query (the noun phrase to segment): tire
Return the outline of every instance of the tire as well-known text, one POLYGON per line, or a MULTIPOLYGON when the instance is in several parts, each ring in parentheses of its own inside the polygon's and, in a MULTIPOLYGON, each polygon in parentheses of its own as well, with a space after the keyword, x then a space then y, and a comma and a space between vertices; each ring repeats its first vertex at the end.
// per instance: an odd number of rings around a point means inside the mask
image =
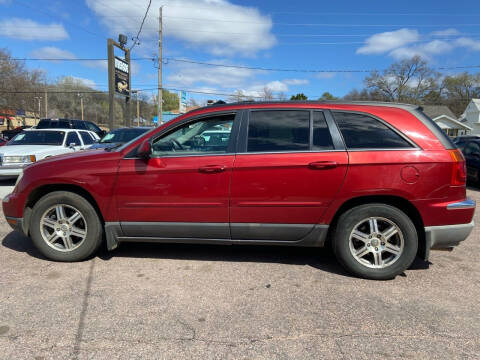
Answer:
POLYGON ((339 217, 333 236, 333 250, 338 260, 346 270, 358 277, 375 280, 385 280, 392 279, 406 270, 415 259, 418 247, 418 238, 416 229, 412 221, 404 212, 393 206, 382 204, 367 204, 351 208, 339 217))
POLYGON ((30 224, 30 235, 34 244, 40 252, 50 260, 68 262, 82 261, 88 258, 98 249, 102 242, 103 228, 102 224, 96 211, 93 207, 86 199, 79 195, 71 192, 63 191, 56 191, 48 194, 42 197, 35 205, 33 209, 30 224), (73 215, 78 212, 81 215, 73 215))

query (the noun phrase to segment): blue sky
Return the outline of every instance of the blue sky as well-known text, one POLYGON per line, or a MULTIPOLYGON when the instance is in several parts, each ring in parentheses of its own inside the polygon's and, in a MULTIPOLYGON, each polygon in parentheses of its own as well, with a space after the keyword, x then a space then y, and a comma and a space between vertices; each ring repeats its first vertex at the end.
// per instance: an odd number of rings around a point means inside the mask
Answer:
MULTIPOLYGON (((434 67, 480 65, 480 10, 476 1, 422 1, 412 2, 362 1, 271 1, 181 0, 153 0, 138 46, 132 51, 132 57, 151 57, 157 54, 158 24, 158 7, 164 5, 164 57, 215 63, 270 68, 335 70, 357 70, 384 69, 394 61, 420 54, 434 67)), ((20 0, 0 0, 0 46, 9 48, 14 57, 39 58, 106 58, 106 39, 125 32, 130 38, 135 37, 149 0, 80 0, 76 1, 20 0)), ((314 73, 265 71, 222 67, 212 67, 170 60, 164 66, 164 87, 208 92, 231 93, 238 89, 254 96, 266 85, 276 93, 282 92, 287 95, 303 92, 311 98, 316 98, 326 91, 341 97, 352 89, 361 87, 365 73, 314 73)), ((107 80, 106 61, 65 62, 29 61, 27 66, 46 70, 50 80, 66 75, 84 79, 85 83, 102 90, 106 89, 107 80)), ((156 87, 156 68, 151 60, 134 62, 133 88, 148 89, 156 87)), ((191 95, 196 98, 226 98, 226 96, 191 95)), ((448 70, 453 73, 461 70, 448 70)))

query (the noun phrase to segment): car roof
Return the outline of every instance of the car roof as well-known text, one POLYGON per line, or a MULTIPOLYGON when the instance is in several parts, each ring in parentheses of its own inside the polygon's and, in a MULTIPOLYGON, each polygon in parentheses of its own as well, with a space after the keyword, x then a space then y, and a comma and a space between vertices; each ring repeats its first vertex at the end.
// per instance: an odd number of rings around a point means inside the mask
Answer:
POLYGON ((84 129, 67 129, 59 128, 55 128, 37 129, 30 128, 22 130, 24 131, 28 131, 32 132, 39 131, 57 131, 72 132, 83 131, 92 132, 92 131, 84 129))

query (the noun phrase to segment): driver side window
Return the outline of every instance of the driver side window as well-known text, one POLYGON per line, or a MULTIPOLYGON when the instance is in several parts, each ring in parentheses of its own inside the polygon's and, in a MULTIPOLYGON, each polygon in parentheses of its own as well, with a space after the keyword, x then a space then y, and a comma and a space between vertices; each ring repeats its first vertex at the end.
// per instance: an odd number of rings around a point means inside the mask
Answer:
POLYGON ((219 154, 227 152, 233 122, 235 114, 204 118, 197 121, 184 124, 159 138, 155 139, 152 144, 152 157, 212 154, 219 154))

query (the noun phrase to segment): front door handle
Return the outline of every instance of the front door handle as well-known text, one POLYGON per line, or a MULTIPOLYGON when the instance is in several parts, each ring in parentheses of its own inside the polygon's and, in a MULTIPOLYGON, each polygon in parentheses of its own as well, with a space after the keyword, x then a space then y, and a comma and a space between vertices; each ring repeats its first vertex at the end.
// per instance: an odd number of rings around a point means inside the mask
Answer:
POLYGON ((226 167, 223 165, 207 165, 202 167, 201 166, 198 170, 202 173, 208 173, 206 174, 217 173, 222 172, 226 170, 226 167))
POLYGON ((317 161, 315 162, 309 163, 308 167, 311 169, 316 170, 321 170, 332 169, 337 167, 337 162, 333 161, 317 161))

